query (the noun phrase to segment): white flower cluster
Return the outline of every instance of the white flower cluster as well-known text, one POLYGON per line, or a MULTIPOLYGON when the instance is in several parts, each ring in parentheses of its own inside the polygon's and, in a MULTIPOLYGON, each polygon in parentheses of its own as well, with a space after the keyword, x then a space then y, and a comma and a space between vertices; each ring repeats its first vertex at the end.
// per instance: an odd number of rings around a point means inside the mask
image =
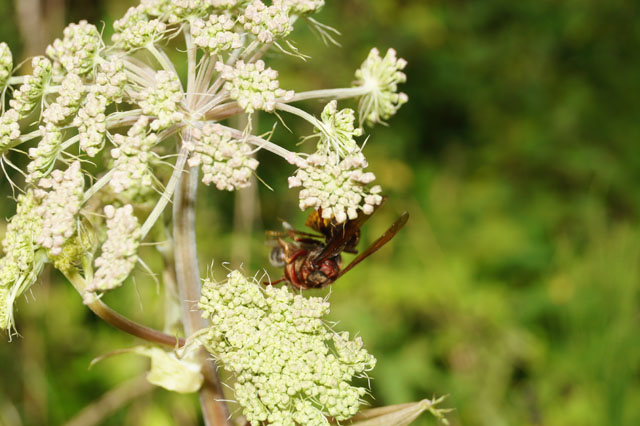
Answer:
POLYGON ((324 6, 325 2, 324 0, 274 0, 274 5, 289 11, 289 13, 296 15, 302 15, 315 12, 324 6))
POLYGON ((74 120, 73 125, 78 128, 80 149, 93 158, 104 146, 106 127, 106 115, 107 101, 105 97, 91 92, 87 97, 85 103, 79 111, 74 120))
POLYGON ((406 82, 406 76, 402 71, 407 63, 404 59, 396 57, 395 49, 389 49, 383 59, 375 47, 370 52, 367 58, 356 72, 357 85, 370 89, 369 93, 363 96, 360 101, 360 119, 371 125, 382 122, 394 115, 403 104, 407 102, 408 98, 406 94, 397 92, 397 84, 406 82))
POLYGON ((371 214, 376 206, 382 202, 381 189, 377 184, 368 190, 367 186, 375 179, 374 173, 362 171, 369 165, 364 156, 359 150, 342 158, 334 151, 320 150, 306 158, 298 157, 295 163, 299 167, 294 176, 289 178, 289 188, 302 187, 299 194, 299 205, 302 210, 311 207, 315 209, 322 209, 322 216, 327 219, 334 218, 338 223, 357 218, 359 209, 366 214, 371 214))
MULTIPOLYGON (((0 329, 7 330, 12 327, 13 308, 13 304, 14 300, 11 296, 11 289, 7 287, 0 286, 0 329)), ((0 262, 0 280, 3 269, 3 266, 0 262)), ((1 263, 3 259, 0 259, 1 263)))
POLYGON ((1 42, 0 45, 0 93, 4 88, 6 83, 11 75, 13 68, 13 59, 11 51, 9 47, 5 42, 1 42))
POLYGON ((191 155, 188 161, 190 167, 202 165, 203 176, 202 182, 207 185, 214 183, 218 189, 231 191, 250 186, 250 179, 259 164, 257 160, 251 156, 251 147, 245 142, 232 138, 232 134, 219 124, 211 123, 206 123, 202 129, 194 129, 192 133, 192 141, 184 141, 184 147, 190 151, 191 155))
POLYGON ((242 38, 240 34, 233 31, 235 24, 235 20, 226 15, 219 15, 211 14, 208 20, 200 19, 195 19, 191 25, 191 30, 194 44, 199 47, 206 50, 209 54, 214 55, 221 52, 242 47, 242 38))
POLYGON ((163 129, 183 120, 184 114, 178 110, 183 99, 182 86, 176 74, 172 72, 162 70, 155 73, 155 86, 146 88, 139 95, 139 104, 144 114, 156 116, 158 118, 152 122, 150 126, 152 130, 158 130, 163 129))
POLYGON ((231 98, 237 101, 241 108, 248 113, 252 113, 256 110, 263 110, 272 113, 275 109, 276 101, 280 98, 285 101, 293 97, 294 92, 279 88, 278 76, 278 72, 270 68, 265 68, 265 61, 259 60, 254 63, 245 63, 241 60, 236 62, 235 67, 229 66, 220 61, 216 65, 216 69, 226 82, 224 88, 228 91, 231 98))
POLYGON ((266 44, 274 42, 276 38, 284 37, 290 33, 293 29, 286 9, 275 5, 267 6, 260 0, 253 0, 246 8, 243 14, 238 17, 239 23, 243 25, 246 30, 256 36, 259 41, 266 44))
POLYGON ((167 13, 171 7, 172 0, 140 0, 140 9, 145 13, 151 16, 158 17, 169 14, 167 13))
POLYGON ((0 260, 0 330, 8 330, 14 326, 13 313, 13 302, 36 281, 44 265, 43 256, 36 256, 38 246, 35 242, 36 236, 40 233, 42 225, 42 219, 36 211, 36 202, 32 191, 28 191, 18 197, 16 213, 8 223, 5 235, 2 241, 2 245, 5 255, 0 260))
POLYGON ((258 283, 247 279, 237 270, 229 274, 227 283, 215 283, 209 280, 204 283, 199 307, 211 325, 204 340, 205 348, 218 360, 222 367, 236 375, 235 396, 251 426, 267 423, 273 426, 315 425, 328 424, 326 416, 331 416, 340 422, 356 414, 367 389, 349 385, 353 377, 365 375, 375 364, 375 358, 363 350, 361 340, 347 342, 348 335, 337 335, 328 329, 321 318, 329 312, 329 305, 323 298, 294 295, 286 286, 278 289, 270 286, 263 289, 258 283))
POLYGON ((86 89, 82 80, 77 74, 72 73, 68 73, 61 83, 59 90, 59 94, 54 103, 52 103, 44 110, 42 115, 45 122, 60 125, 66 122, 73 115, 78 111, 86 92, 86 89))
POLYGON ((151 188, 153 180, 153 176, 149 168, 149 162, 152 154, 150 149, 157 143, 158 139, 157 134, 148 132, 149 118, 143 116, 130 128, 126 136, 119 134, 114 135, 114 143, 117 147, 111 150, 111 155, 114 160, 114 172, 110 184, 111 188, 117 193, 125 193, 129 195, 134 195, 147 193, 151 188))
POLYGON ((75 233, 77 226, 76 220, 82 205, 84 190, 84 180, 79 161, 74 161, 65 172, 57 169, 52 172, 50 177, 41 179, 38 183, 38 187, 35 191, 35 195, 40 204, 35 210, 42 218, 42 231, 35 241, 41 246, 49 249, 53 256, 59 255, 65 242, 75 233))
POLYGON ((53 59, 59 62, 68 72, 83 75, 92 71, 102 45, 102 40, 100 34, 95 26, 84 20, 76 24, 71 24, 65 28, 62 40, 56 39, 53 44, 47 47, 46 54, 53 59))
POLYGON ((114 28, 115 32, 112 39, 116 44, 127 50, 137 49, 153 43, 161 39, 166 31, 166 24, 157 19, 149 19, 149 17, 145 12, 145 7, 142 5, 129 9, 123 18, 114 22, 114 28))
POLYGON ((13 109, 10 109, 3 114, 0 118, 0 155, 4 154, 4 151, 11 143, 19 138, 21 133, 19 122, 20 117, 17 111, 13 109))
POLYGON ((127 82, 127 76, 124 70, 124 64, 120 59, 100 64, 97 74, 84 103, 78 112, 73 122, 74 126, 78 128, 80 140, 79 145, 82 150, 92 157, 102 150, 104 145, 106 129, 106 110, 109 103, 114 102, 122 102, 125 94, 125 89, 127 82))
POLYGON ((219 9, 228 9, 232 8, 236 6, 244 0, 208 0, 208 1, 212 6, 213 7, 219 9))
POLYGON ((105 97, 108 102, 114 102, 118 103, 122 102, 125 94, 125 89, 128 77, 125 71, 124 61, 116 59, 101 63, 96 74, 95 82, 91 89, 95 93, 105 97))
POLYGON ((96 270, 92 282, 84 289, 88 293, 85 297, 85 301, 92 300, 91 293, 107 291, 120 286, 129 275, 135 266, 137 259, 137 252, 142 235, 138 220, 134 214, 132 205, 128 204, 118 209, 111 205, 106 206, 104 210, 107 219, 106 223, 107 229, 106 240, 102 246, 102 253, 95 261, 96 270))
POLYGON ((22 118, 34 109, 48 84, 51 76, 52 68, 52 64, 50 60, 42 56, 35 56, 32 61, 33 74, 24 77, 24 81, 20 88, 14 92, 13 99, 9 102, 11 107, 17 111, 22 118))
POLYGON ((363 129, 355 127, 355 112, 348 108, 337 111, 337 101, 333 100, 326 105, 321 115, 322 123, 318 128, 318 135, 320 138, 320 144, 321 149, 333 150, 342 155, 346 155, 358 151, 359 148, 353 137, 362 136, 363 129))
POLYGON ((4 286, 8 286, 17 280, 19 275, 27 272, 31 267, 34 260, 34 254, 38 246, 36 245, 35 239, 42 229, 42 219, 36 211, 36 202, 32 191, 28 191, 24 194, 18 196, 17 210, 15 214, 8 223, 5 235, 2 241, 2 246, 5 256, 0 259, 0 288, 4 286))
POLYGON ((40 126, 40 131, 41 139, 37 146, 29 149, 28 153, 31 160, 27 167, 28 174, 27 181, 32 183, 36 183, 42 178, 48 176, 53 168, 57 159, 61 152, 61 148, 63 137, 61 130, 53 124, 48 124, 44 126, 40 126))
POLYGON ((209 0, 171 0, 169 10, 169 23, 177 23, 183 21, 188 21, 194 18, 205 16, 209 13, 211 5, 209 0))

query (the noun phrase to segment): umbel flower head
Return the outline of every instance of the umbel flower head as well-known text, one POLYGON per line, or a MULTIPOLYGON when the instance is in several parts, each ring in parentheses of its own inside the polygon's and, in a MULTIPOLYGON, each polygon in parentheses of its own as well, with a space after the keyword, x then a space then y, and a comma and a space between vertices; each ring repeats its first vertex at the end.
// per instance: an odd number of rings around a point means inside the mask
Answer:
POLYGON ((299 196, 301 210, 308 208, 322 209, 322 217, 329 219, 334 218, 338 224, 350 219, 356 219, 360 210, 365 214, 371 214, 376 206, 382 202, 381 190, 380 186, 366 187, 376 178, 373 173, 364 171, 368 164, 363 154, 358 151, 343 158, 333 151, 321 150, 305 158, 300 157, 297 161, 298 169, 294 175, 289 178, 289 188, 302 187, 299 196))
POLYGON ((155 75, 155 84, 141 91, 139 104, 144 114, 157 117, 157 119, 151 122, 150 128, 155 131, 163 129, 183 120, 184 114, 178 110, 183 97, 181 84, 176 74, 166 71, 158 71, 155 75))
POLYGON ((230 97, 238 102, 241 108, 247 113, 251 113, 257 110, 263 110, 269 112, 274 112, 277 98, 284 100, 290 99, 293 95, 293 91, 287 91, 279 88, 278 75, 277 71, 270 68, 266 68, 264 61, 259 60, 254 63, 245 63, 242 61, 237 61, 234 67, 226 65, 222 62, 216 63, 216 69, 221 73, 221 77, 227 81, 223 87, 229 91, 230 97))
POLYGON ((287 287, 263 287, 253 280, 245 278, 239 271, 229 273, 227 282, 217 283, 210 280, 205 281, 199 307, 211 326, 202 338, 206 349, 217 359, 223 368, 234 374, 237 380, 234 389, 236 399, 243 408, 244 415, 252 425, 260 425, 267 421, 270 426, 317 425, 329 424, 325 416, 331 416, 340 421, 350 418, 357 413, 367 390, 350 384, 353 377, 362 377, 375 366, 375 358, 364 349, 361 338, 350 339, 348 333, 335 333, 322 319, 329 311, 329 303, 321 298, 296 295, 287 287))
POLYGON ((46 52, 49 57, 59 62, 68 72, 82 75, 92 71, 100 49, 102 45, 102 39, 96 27, 84 20, 76 24, 71 24, 65 28, 62 40, 56 39, 53 44, 47 47, 46 52))
POLYGON ((92 293, 108 291, 121 285, 131 272, 136 264, 138 247, 141 239, 141 231, 137 218, 133 215, 133 206, 129 204, 117 209, 111 205, 105 207, 104 212, 106 217, 107 235, 106 240, 102 246, 102 253, 95 261, 96 270, 93 280, 85 289, 85 301, 91 301, 93 297, 92 293))
POLYGON ((14 92, 13 99, 9 101, 11 108, 17 110, 21 117, 25 116, 35 108, 49 83, 51 76, 52 68, 52 64, 50 60, 42 56, 38 56, 33 58, 32 62, 33 74, 25 77, 24 81, 20 88, 14 92))
POLYGON ((361 97, 360 104, 360 122, 365 121, 370 125, 382 122, 394 115, 397 111, 408 99, 406 94, 397 92, 397 85, 406 81, 406 76, 402 71, 407 64, 405 60, 397 57, 394 49, 389 49, 383 59, 378 50, 375 48, 370 51, 369 55, 355 75, 357 79, 356 84, 369 89, 367 94, 361 97))
POLYGON ((150 191, 153 180, 153 176, 149 168, 149 164, 151 157, 151 149, 157 142, 159 137, 154 133, 150 133, 148 129, 150 118, 142 116, 129 130, 126 136, 118 134, 114 136, 114 143, 117 147, 111 150, 111 155, 114 159, 114 163, 113 168, 114 172, 113 179, 109 182, 115 193, 125 193, 129 198, 139 194, 144 194, 150 191))
POLYGON ((253 172, 257 169, 258 161, 251 156, 252 150, 248 143, 233 138, 229 130, 218 124, 208 123, 201 129, 194 129, 191 140, 187 141, 184 146, 192 153, 189 162, 189 166, 202 166, 203 176, 202 181, 206 186, 213 182, 219 190, 233 190, 249 186, 253 172))
POLYGON ((286 9, 277 5, 267 6, 260 0, 254 0, 248 4, 243 14, 238 17, 239 23, 243 25, 245 30, 254 35, 260 42, 268 44, 274 42, 276 39, 287 36, 293 29, 286 9))
POLYGON ((242 39, 241 35, 233 30, 236 24, 234 20, 226 15, 219 15, 211 14, 208 20, 201 19, 197 19, 192 22, 191 28, 194 44, 199 47, 205 49, 208 53, 213 54, 238 48, 242 46, 242 39))
POLYGON ((14 326, 13 315, 13 305, 16 299, 34 284, 43 268, 46 256, 42 252, 36 240, 42 229, 42 218, 36 209, 37 201, 32 190, 18 197, 16 214, 12 217, 7 226, 7 230, 2 242, 2 247, 5 254, 0 260, 0 330, 9 330, 14 326))
POLYGON ((76 161, 70 165, 66 171, 54 170, 49 178, 40 179, 38 186, 34 193, 39 202, 36 211, 42 219, 42 231, 35 241, 41 246, 50 250, 51 254, 55 256, 61 253, 64 244, 75 232, 77 228, 76 217, 81 208, 84 191, 84 182, 83 175, 80 169, 80 162, 76 161))
POLYGON ((17 140, 20 136, 19 114, 15 109, 10 109, 0 117, 0 155, 4 154, 4 153, 11 143, 17 140))
POLYGON ((0 42, 0 92, 2 92, 11 74, 13 66, 13 59, 12 54, 7 44, 3 42, 0 42))

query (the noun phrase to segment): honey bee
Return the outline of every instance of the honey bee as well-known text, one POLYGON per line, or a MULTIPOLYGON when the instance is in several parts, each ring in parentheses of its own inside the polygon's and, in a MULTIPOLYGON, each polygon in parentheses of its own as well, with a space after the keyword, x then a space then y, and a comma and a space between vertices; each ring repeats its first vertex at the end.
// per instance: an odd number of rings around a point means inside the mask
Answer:
POLYGON ((346 267, 342 268, 342 252, 356 254, 362 226, 382 203, 369 215, 362 213, 355 219, 339 224, 333 219, 323 219, 321 210, 313 211, 304 223, 318 234, 296 230, 286 223, 284 232, 267 231, 268 238, 277 242, 270 254, 270 261, 273 266, 284 267, 284 276, 279 280, 268 283, 274 285, 286 280, 292 287, 303 290, 322 288, 328 286, 383 246, 395 236, 406 223, 409 217, 408 212, 404 212, 377 240, 353 259, 346 267))

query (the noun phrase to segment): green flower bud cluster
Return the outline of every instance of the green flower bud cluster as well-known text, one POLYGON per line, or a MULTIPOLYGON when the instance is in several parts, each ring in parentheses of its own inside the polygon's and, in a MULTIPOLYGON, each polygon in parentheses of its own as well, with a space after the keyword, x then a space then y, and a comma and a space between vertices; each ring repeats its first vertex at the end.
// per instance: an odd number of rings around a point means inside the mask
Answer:
POLYGON ((243 2, 245 0, 208 0, 208 1, 212 6, 213 7, 217 9, 230 9, 237 6, 243 2))
POLYGON ((26 76, 23 83, 18 90, 14 92, 13 98, 10 102, 10 106, 17 111, 21 117, 25 116, 35 108, 49 83, 52 71, 52 64, 50 60, 42 56, 37 56, 32 59, 33 74, 26 76))
POLYGON ((166 71, 158 71, 155 75, 155 85, 142 90, 139 96, 139 104, 144 114, 156 116, 158 118, 150 123, 151 130, 161 130, 183 120, 184 114, 178 110, 183 99, 182 87, 180 81, 175 73, 166 71))
POLYGON ((28 152, 31 160, 27 167, 28 173, 27 180, 32 183, 36 183, 42 178, 48 176, 51 172, 56 161, 61 152, 63 139, 62 131, 56 125, 48 124, 44 126, 40 126, 40 130, 41 140, 36 147, 30 148, 28 152))
POLYGON ((103 96, 91 92, 87 97, 85 103, 79 111, 73 123, 78 129, 80 141, 80 149, 92 157, 102 150, 104 145, 106 128, 106 117, 107 99, 103 96))
POLYGON ((103 62, 99 65, 94 84, 91 88, 91 91, 104 97, 109 103, 114 102, 118 103, 122 102, 125 94, 125 89, 128 79, 125 69, 124 62, 121 60, 115 59, 108 62, 103 62))
POLYGON ((276 102, 280 97, 283 101, 289 99, 294 95, 293 91, 289 91, 279 88, 278 73, 271 68, 266 68, 264 61, 259 60, 254 63, 245 63, 242 61, 237 61, 234 67, 226 65, 222 62, 216 63, 216 70, 220 72, 221 77, 226 81, 224 88, 228 91, 231 98, 237 101, 241 108, 248 113, 252 113, 256 110, 263 110, 272 113, 275 109, 276 102))
POLYGON ((77 127, 80 140, 79 144, 81 149, 93 158, 104 146, 106 127, 106 108, 112 102, 122 103, 128 78, 124 68, 124 63, 120 60, 114 61, 101 63, 95 78, 95 82, 89 89, 89 93, 73 121, 73 125, 77 127))
POLYGON ((173 24, 183 21, 188 21, 194 18, 205 16, 210 12, 211 5, 209 0, 172 0, 169 8, 170 12, 169 17, 169 22, 173 24))
POLYGON ((11 51, 6 43, 2 42, 0 44, 0 92, 3 90, 8 80, 11 75, 13 68, 13 59, 11 51))
POLYGON ((143 116, 130 128, 126 136, 119 134, 114 135, 115 148, 111 150, 111 155, 114 160, 113 176, 109 183, 114 192, 123 194, 128 197, 145 194, 151 191, 151 186, 153 182, 153 176, 149 168, 149 163, 152 155, 151 150, 158 140, 157 134, 148 132, 149 117, 143 116))
POLYGON ((363 135, 363 130, 354 126, 355 114, 354 110, 348 108, 337 111, 337 101, 328 102, 321 115, 322 125, 318 126, 318 135, 320 139, 318 148, 322 150, 333 150, 342 155, 350 154, 359 151, 359 147, 353 138, 363 135))
POLYGON ((8 223, 6 232, 2 241, 2 245, 5 255, 0 261, 0 287, 8 286, 17 280, 20 273, 25 273, 30 270, 34 261, 34 254, 38 246, 34 239, 40 234, 42 227, 42 218, 37 214, 36 209, 37 203, 34 196, 33 191, 29 191, 24 194, 18 196, 17 209, 16 213, 8 223))
POLYGON ((202 181, 206 186, 213 182, 218 189, 231 191, 249 186, 251 177, 259 164, 257 160, 251 156, 252 151, 250 145, 242 141, 232 138, 231 133, 222 126, 215 123, 206 123, 202 129, 194 129, 192 133, 192 140, 184 143, 184 147, 192 153, 188 161, 189 167, 202 166, 203 177, 202 181))
POLYGON ((226 15, 219 15, 211 14, 208 20, 200 19, 196 19, 192 22, 191 29, 194 44, 200 48, 206 50, 209 54, 214 55, 221 52, 242 47, 243 44, 241 35, 233 31, 235 24, 235 20, 226 15))
POLYGON ((394 115, 403 104, 409 99, 405 93, 398 93, 397 85, 406 81, 406 76, 402 71, 406 66, 406 60, 396 57, 395 49, 389 49, 383 59, 378 50, 374 48, 363 63, 360 69, 356 71, 355 75, 357 79, 356 85, 369 88, 369 92, 360 99, 360 120, 365 121, 370 125, 380 123, 394 115))
POLYGON ((86 94, 86 89, 82 80, 76 73, 68 73, 62 82, 59 91, 59 95, 54 103, 50 104, 43 112, 43 118, 45 122, 57 125, 63 124, 76 114, 86 94))
POLYGON ((94 293, 107 291, 119 287, 132 271, 137 261, 137 253, 142 235, 139 223, 133 212, 133 206, 129 204, 117 209, 111 205, 106 206, 104 210, 106 218, 107 233, 106 240, 102 246, 102 253, 95 261, 96 270, 92 281, 85 290, 85 302, 90 302, 94 297, 94 293))
POLYGON ((14 326, 13 313, 13 306, 15 299, 21 295, 35 283, 44 265, 44 257, 37 254, 38 246, 36 239, 42 228, 42 218, 36 210, 37 204, 33 191, 30 190, 18 197, 16 213, 8 223, 6 233, 2 241, 2 245, 5 255, 0 260, 0 330, 9 330, 14 326))
POLYGON ((149 17, 145 12, 145 7, 141 5, 142 6, 132 7, 128 10, 123 18, 114 22, 114 28, 115 32, 112 38, 115 44, 126 50, 134 50, 156 42, 162 38, 166 30, 166 24, 157 19, 149 19, 149 17))
POLYGON ((349 341, 347 334, 337 335, 327 327, 322 319, 329 311, 329 304, 322 298, 296 295, 288 288, 263 287, 257 282, 247 279, 239 271, 232 271, 225 283, 215 283, 209 280, 205 281, 199 306, 211 325, 204 338, 205 347, 225 369, 234 374, 237 380, 234 389, 236 398, 243 409, 243 413, 251 425, 316 425, 328 424, 327 415, 339 421, 348 419, 357 413, 366 389, 348 384, 354 377, 363 376, 375 366, 375 358, 363 350, 361 340, 349 341))
POLYGON ((325 2, 324 0, 274 0, 273 5, 289 11, 290 14, 299 15, 303 15, 315 12, 324 6, 325 2))
POLYGON ((289 178, 289 188, 302 187, 299 194, 299 206, 303 211, 307 208, 322 209, 322 216, 327 219, 335 218, 338 223, 342 223, 349 219, 357 218, 359 210, 370 215, 373 211, 375 206, 382 203, 381 188, 376 185, 368 190, 367 186, 376 179, 373 173, 364 171, 368 164, 363 154, 358 151, 341 158, 335 151, 321 150, 305 158, 299 157, 296 163, 298 169, 293 176, 289 178))
POLYGON ((99 52, 102 47, 102 40, 100 34, 95 26, 84 20, 76 24, 71 24, 65 28, 62 40, 56 39, 53 44, 47 47, 46 52, 48 56, 61 64, 67 72, 83 75, 93 71, 99 52))
POLYGON ((155 17, 161 17, 168 14, 172 4, 172 0, 140 0, 140 10, 150 16, 155 17))
POLYGON ((59 255, 65 242, 75 234, 77 227, 77 216, 81 209, 84 192, 84 180, 79 161, 74 161, 66 171, 54 170, 48 178, 39 179, 38 186, 34 193, 39 202, 35 210, 42 218, 42 231, 36 239, 36 243, 45 248, 49 249, 53 256, 59 255))
POLYGON ((266 6, 261 0, 253 0, 246 8, 243 14, 238 17, 238 22, 243 25, 245 30, 252 34, 261 42, 267 44, 273 43, 276 39, 287 36, 293 29, 286 8, 275 6, 266 6))
POLYGON ((0 118, 0 156, 4 153, 7 148, 11 145, 11 143, 19 138, 21 133, 19 122, 20 117, 18 112, 14 109, 10 109, 3 114, 0 118))

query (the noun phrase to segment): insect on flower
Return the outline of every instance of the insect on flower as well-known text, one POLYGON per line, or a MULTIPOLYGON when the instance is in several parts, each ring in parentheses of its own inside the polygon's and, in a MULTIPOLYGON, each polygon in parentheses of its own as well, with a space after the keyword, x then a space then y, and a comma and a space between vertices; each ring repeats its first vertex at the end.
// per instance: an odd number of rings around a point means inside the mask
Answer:
POLYGON ((404 212, 377 240, 353 259, 346 267, 342 269, 342 251, 356 254, 362 226, 370 216, 378 210, 380 203, 370 215, 362 213, 355 219, 339 224, 333 219, 323 219, 320 211, 314 210, 304 223, 319 234, 296 230, 286 223, 284 232, 268 231, 267 235, 270 240, 276 241, 277 245, 271 250, 270 261, 273 266, 284 267, 284 277, 276 281, 264 283, 274 285, 286 280, 292 287, 302 290, 327 287, 339 278, 390 241, 406 223, 409 217, 408 212, 404 212))

